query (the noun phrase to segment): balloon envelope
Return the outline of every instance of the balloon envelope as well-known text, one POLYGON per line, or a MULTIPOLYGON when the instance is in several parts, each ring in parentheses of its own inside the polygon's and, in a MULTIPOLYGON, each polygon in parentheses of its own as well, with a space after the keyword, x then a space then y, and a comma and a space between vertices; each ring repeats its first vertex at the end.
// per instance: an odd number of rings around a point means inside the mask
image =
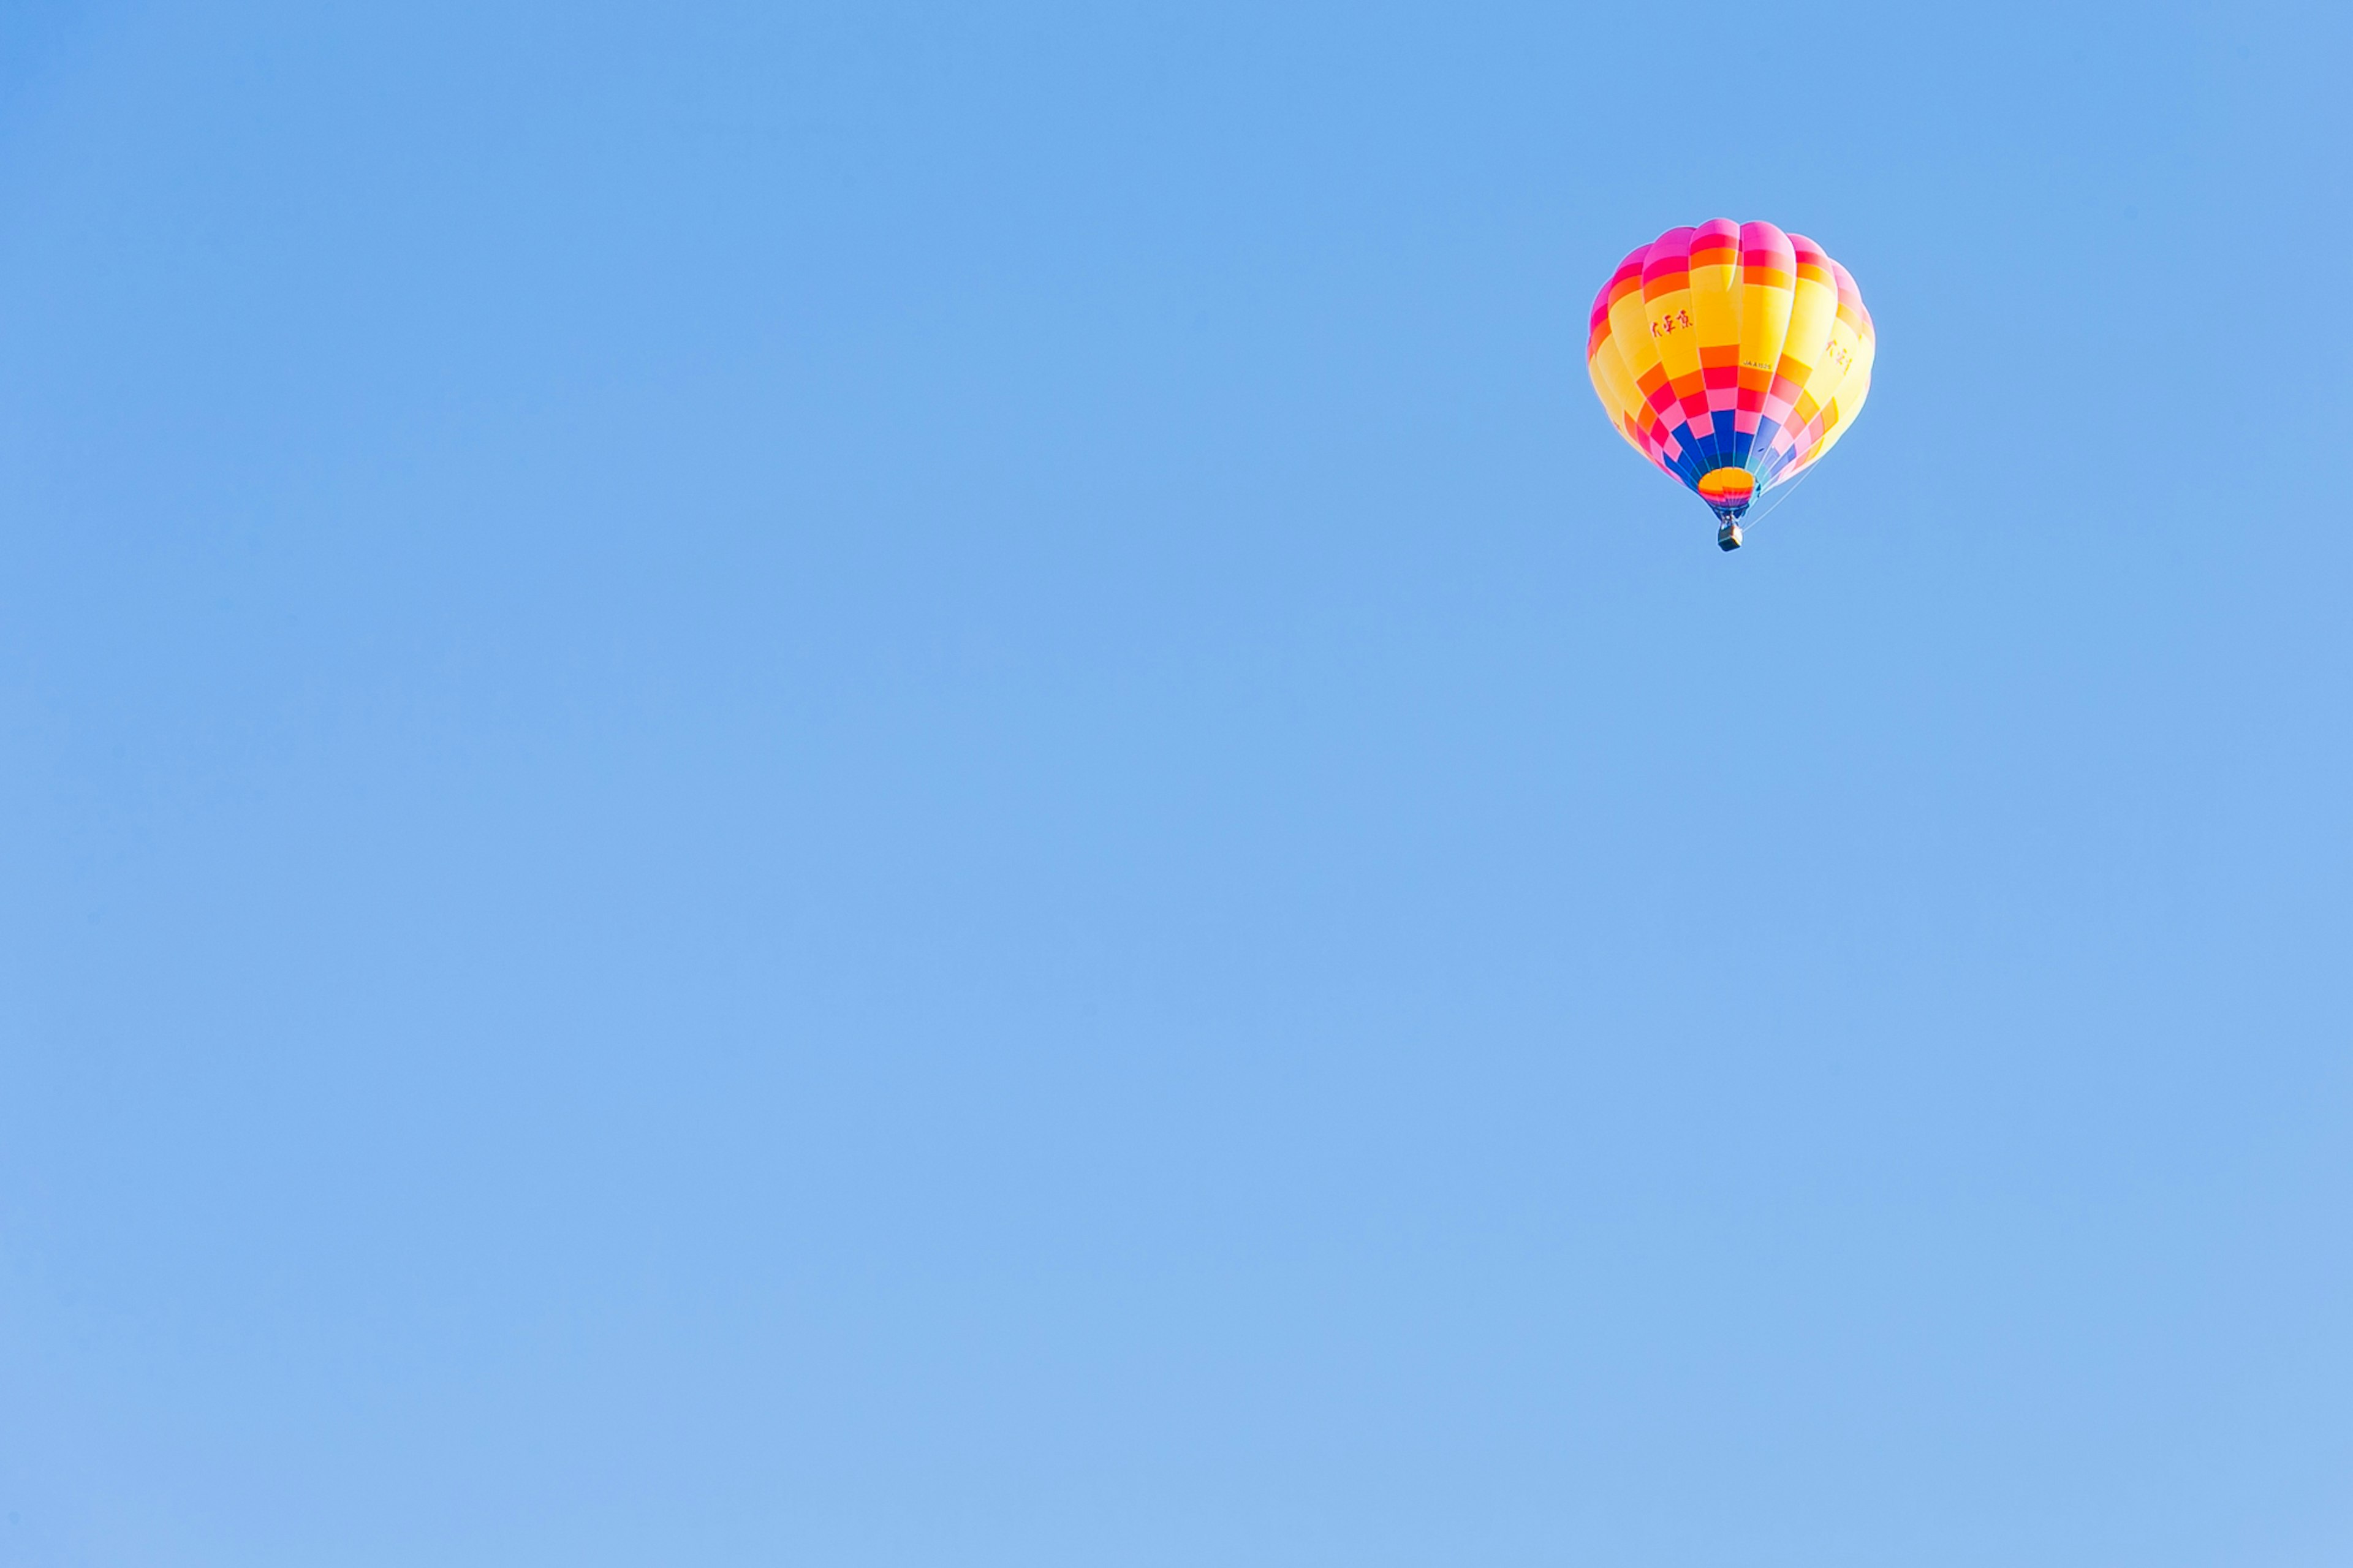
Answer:
POLYGON ((1628 255, 1594 300, 1588 332, 1588 370, 1597 394, 1622 437, 1649 460, 1700 496, 1726 525, 1739 518, 1757 496, 1804 473, 1844 435, 1868 394, 1875 346, 1873 326, 1852 277, 1812 241, 1767 224, 1716 219, 1698 227, 1677 227, 1628 255))

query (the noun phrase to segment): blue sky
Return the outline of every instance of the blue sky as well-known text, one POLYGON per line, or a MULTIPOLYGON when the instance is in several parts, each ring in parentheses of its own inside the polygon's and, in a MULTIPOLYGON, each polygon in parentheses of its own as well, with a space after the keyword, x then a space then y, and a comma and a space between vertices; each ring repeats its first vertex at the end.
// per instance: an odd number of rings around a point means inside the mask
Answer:
POLYGON ((0 1564, 1509 1564, 2306 1568, 2353 1555, 2353 1200, 2346 551, 2345 14, 2337 7, 1563 8, 26 5, 0 26, 0 1564), (1726 556, 1704 510, 1610 434, 1581 365, 1587 302, 1631 245, 1714 215, 1778 221, 1853 268, 1881 333, 1870 407, 1819 476, 1726 556))

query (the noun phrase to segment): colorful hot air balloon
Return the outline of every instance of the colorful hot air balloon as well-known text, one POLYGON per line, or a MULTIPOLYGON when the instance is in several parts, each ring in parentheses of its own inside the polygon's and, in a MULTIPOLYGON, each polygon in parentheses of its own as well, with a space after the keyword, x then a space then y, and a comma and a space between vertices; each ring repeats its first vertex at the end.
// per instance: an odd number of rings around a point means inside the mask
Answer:
POLYGON ((1868 395, 1875 342, 1873 326, 1852 277, 1812 241, 1767 224, 1715 219, 1696 228, 1677 227, 1630 254, 1595 300, 1589 324, 1588 367, 1594 387, 1622 437, 1653 464, 1697 493, 1719 518, 1718 543, 1728 552, 1742 543, 1739 520, 1758 495, 1805 472, 1844 435, 1868 395))

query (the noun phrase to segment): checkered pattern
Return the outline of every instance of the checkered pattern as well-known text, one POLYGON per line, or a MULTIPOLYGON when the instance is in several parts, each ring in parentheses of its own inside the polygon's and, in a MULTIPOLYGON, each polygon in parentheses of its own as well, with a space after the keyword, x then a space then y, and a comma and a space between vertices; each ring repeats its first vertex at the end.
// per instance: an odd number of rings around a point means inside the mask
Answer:
POLYGON ((1868 394, 1875 345, 1873 325, 1851 275, 1812 242, 1767 224, 1717 219, 1694 228, 1676 228, 1629 254, 1594 300, 1588 325, 1588 370, 1597 394, 1623 437, 1654 465, 1690 488, 1726 521, 1741 516, 1755 497, 1804 471, 1844 435, 1868 394))

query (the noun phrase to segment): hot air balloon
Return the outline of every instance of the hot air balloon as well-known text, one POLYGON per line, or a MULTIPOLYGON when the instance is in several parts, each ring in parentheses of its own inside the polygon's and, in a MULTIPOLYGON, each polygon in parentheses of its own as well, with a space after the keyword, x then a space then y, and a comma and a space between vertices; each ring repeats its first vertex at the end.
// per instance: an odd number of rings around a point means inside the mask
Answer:
POLYGON ((1595 300, 1588 327, 1588 369, 1595 390, 1622 437, 1651 463, 1698 494, 1719 519, 1718 544, 1727 552, 1742 545, 1741 519, 1759 495, 1804 475, 1846 433, 1868 395, 1875 346, 1873 324, 1852 276, 1812 241, 1767 224, 1715 219, 1697 227, 1676 227, 1629 254, 1595 300))

